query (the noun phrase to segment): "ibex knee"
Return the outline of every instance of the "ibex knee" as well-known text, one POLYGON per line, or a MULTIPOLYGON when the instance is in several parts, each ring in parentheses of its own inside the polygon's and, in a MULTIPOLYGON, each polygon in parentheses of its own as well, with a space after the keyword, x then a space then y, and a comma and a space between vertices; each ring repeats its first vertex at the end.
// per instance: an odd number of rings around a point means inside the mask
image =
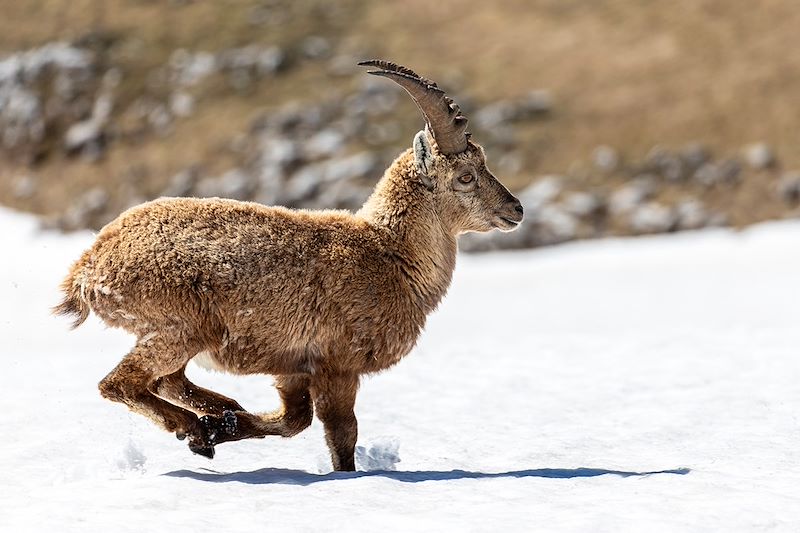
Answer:
POLYGON ((100 381, 98 388, 102 397, 112 401, 124 403, 131 400, 134 400, 142 395, 147 393, 146 386, 141 385, 137 382, 120 376, 115 372, 113 372, 100 381))
POLYGON ((124 402, 125 394, 121 384, 112 375, 108 375, 99 382, 98 388, 102 397, 109 400, 117 402, 124 402))

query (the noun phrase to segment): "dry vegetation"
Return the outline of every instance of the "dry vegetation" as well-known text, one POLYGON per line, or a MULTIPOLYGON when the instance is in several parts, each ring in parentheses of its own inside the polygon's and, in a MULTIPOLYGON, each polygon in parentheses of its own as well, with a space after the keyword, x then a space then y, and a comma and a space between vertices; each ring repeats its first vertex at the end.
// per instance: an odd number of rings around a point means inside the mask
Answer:
MULTIPOLYGON (((75 41, 89 36, 102 42, 104 57, 124 71, 115 110, 144 91, 159 92, 149 73, 168 62, 175 48, 212 51, 254 43, 279 45, 293 55, 305 38, 312 35, 328 38, 337 53, 390 58, 443 81, 459 97, 483 104, 500 99, 519 97, 538 87, 550 90, 556 103, 549 119, 519 125, 524 165, 505 180, 519 189, 542 173, 565 174, 574 185, 593 186, 624 181, 626 177, 593 172, 590 160, 592 150, 600 144, 612 146, 626 159, 639 160, 655 145, 677 148, 698 140, 719 155, 736 155, 750 142, 765 141, 778 155, 779 166, 771 174, 753 173, 731 195, 698 189, 692 192, 712 208, 725 207, 732 223, 739 225, 780 215, 779 204, 772 199, 774 178, 783 170, 800 169, 800 156, 796 149, 800 119, 800 11, 792 0, 765 0, 756 4, 742 0, 685 0, 641 2, 630 0, 544 0, 367 2, 354 0, 334 4, 321 0, 220 1, 90 0, 31 0, 5 3, 0 26, 0 51, 8 53, 55 40, 75 41)), ((176 171, 199 162, 212 172, 221 172, 230 166, 230 140, 246 129, 255 116, 293 101, 308 102, 329 98, 354 85, 354 77, 329 77, 318 63, 298 60, 283 75, 267 79, 242 92, 207 84, 199 93, 195 114, 176 122, 168 135, 115 141, 101 160, 93 162, 56 153, 34 165, 8 156, 0 165, 0 202, 44 214, 59 213, 68 200, 95 184, 104 184, 120 208, 130 201, 130 189, 136 189, 136 199, 157 195, 176 171), (12 181, 21 173, 34 173, 41 185, 34 196, 19 198, 12 194, 12 181)), ((412 105, 401 105, 403 132, 394 149, 406 146, 419 122, 412 105)))

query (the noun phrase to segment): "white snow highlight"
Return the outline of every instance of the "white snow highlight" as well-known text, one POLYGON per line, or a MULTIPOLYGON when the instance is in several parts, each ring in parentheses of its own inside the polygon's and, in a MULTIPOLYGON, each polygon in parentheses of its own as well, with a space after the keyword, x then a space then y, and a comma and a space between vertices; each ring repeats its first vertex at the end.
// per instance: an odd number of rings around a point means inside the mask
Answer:
MULTIPOLYGON (((769 223, 738 233, 724 229, 660 237, 579 243, 535 251, 460 258, 452 289, 415 350, 392 370, 364 380, 356 407, 359 423, 358 473, 331 473, 320 423, 293 439, 271 438, 219 445, 214 461, 191 455, 184 443, 98 395, 97 384, 133 345, 133 339, 92 319, 72 333, 67 321, 49 316, 49 308, 60 300, 56 287, 92 236, 40 234, 32 218, 0 210, 0 245, 6 250, 0 263, 1 409, 5 431, 0 443, 0 522, 4 531, 171 531, 336 530, 359 531, 799 531, 800 519, 800 222, 769 223)), ((278 407, 270 377, 211 374, 190 364, 190 379, 239 400, 248 410, 265 411, 278 407)))

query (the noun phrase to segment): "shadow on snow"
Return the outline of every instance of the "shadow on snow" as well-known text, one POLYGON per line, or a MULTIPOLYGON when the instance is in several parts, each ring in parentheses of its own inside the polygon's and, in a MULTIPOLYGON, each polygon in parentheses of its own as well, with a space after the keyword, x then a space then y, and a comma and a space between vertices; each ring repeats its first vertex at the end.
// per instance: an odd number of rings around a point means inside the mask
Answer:
POLYGON ((198 472, 187 470, 179 470, 162 474, 170 477, 189 478, 197 480, 217 483, 236 482, 250 484, 274 484, 309 485, 318 482, 373 477, 380 477, 410 483, 467 479, 526 478, 530 477, 564 479, 591 477, 606 475, 614 475, 622 477, 639 477, 663 474, 685 475, 692 471, 688 468, 683 468, 655 471, 636 472, 591 468, 562 469, 546 468, 494 473, 475 472, 462 470, 440 471, 380 471, 358 472, 333 472, 326 474, 315 474, 297 470, 270 468, 265 468, 249 472, 222 473, 207 469, 198 472))

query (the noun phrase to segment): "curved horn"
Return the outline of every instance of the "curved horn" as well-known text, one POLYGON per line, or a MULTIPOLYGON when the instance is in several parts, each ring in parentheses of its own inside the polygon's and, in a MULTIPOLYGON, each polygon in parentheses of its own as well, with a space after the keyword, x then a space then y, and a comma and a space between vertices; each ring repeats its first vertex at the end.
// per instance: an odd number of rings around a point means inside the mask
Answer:
POLYGON ((383 60, 360 61, 359 66, 371 66, 380 69, 368 71, 369 74, 390 78, 406 90, 420 109, 439 149, 444 154, 456 154, 465 151, 468 145, 466 129, 468 121, 460 112, 459 106, 440 89, 433 81, 423 78, 408 68, 383 60))

